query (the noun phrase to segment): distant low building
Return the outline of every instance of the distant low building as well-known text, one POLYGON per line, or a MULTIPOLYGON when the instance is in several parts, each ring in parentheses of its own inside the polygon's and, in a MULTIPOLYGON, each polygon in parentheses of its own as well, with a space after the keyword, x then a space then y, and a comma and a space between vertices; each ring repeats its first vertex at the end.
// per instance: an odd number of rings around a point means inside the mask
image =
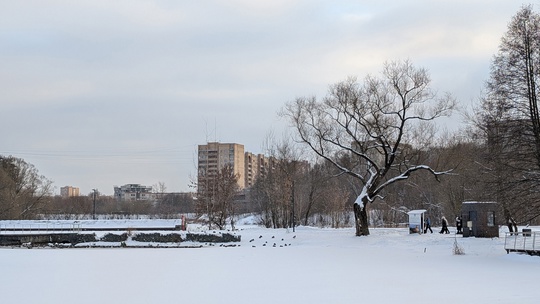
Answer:
POLYGON ((80 191, 78 187, 66 186, 60 188, 60 195, 63 197, 71 197, 78 196, 80 195, 80 191))
POLYGON ((146 186, 138 184, 127 184, 119 187, 117 186, 114 187, 114 196, 116 200, 123 201, 134 201, 147 200, 151 200, 155 199, 155 195, 152 192, 153 188, 150 186, 146 186))
POLYGON ((498 210, 497 203, 493 202, 484 202, 469 201, 463 202, 462 206, 461 215, 463 223, 463 237, 487 237, 485 238, 499 237, 499 232, 497 210, 498 210))

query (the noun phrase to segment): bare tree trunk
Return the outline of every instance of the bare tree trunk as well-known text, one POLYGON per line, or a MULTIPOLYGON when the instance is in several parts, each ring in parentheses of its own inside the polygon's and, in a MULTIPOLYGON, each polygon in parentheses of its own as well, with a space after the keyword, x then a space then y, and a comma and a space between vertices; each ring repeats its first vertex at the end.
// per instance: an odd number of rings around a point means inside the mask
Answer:
POLYGON ((305 212, 304 221, 304 225, 307 226, 309 221, 309 218, 312 206, 313 206, 314 194, 314 188, 312 187, 309 193, 308 200, 308 204, 307 209, 305 212))
POLYGON ((365 236, 369 235, 368 219, 366 207, 362 208, 359 204, 354 204, 355 225, 356 229, 356 236, 365 236))
POLYGON ((518 232, 518 229, 517 224, 513 217, 510 214, 510 212, 506 204, 503 204, 503 211, 506 222, 510 233, 518 232))

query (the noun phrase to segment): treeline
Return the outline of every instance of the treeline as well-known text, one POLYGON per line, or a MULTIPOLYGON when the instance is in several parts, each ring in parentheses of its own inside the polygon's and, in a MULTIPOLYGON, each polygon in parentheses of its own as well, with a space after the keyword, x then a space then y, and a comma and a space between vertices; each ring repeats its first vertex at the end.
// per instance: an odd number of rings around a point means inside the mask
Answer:
MULTIPOLYGON (((451 217, 461 214, 461 202, 473 200, 483 201, 488 200, 495 201, 485 176, 490 174, 484 168, 486 151, 486 145, 449 134, 445 140, 440 139, 428 149, 423 150, 410 147, 407 150, 408 157, 414 156, 415 161, 429 166, 435 170, 443 169, 451 172, 437 179, 430 175, 415 175, 403 182, 394 184, 383 191, 373 203, 369 213, 370 226, 395 226, 408 222, 407 211, 426 208, 435 225, 442 216, 451 217)), ((258 179, 254 187, 250 192, 253 203, 258 207, 262 224, 272 228, 291 227, 293 222, 297 225, 315 225, 333 227, 353 226, 354 220, 352 213, 353 204, 362 190, 362 185, 353 178, 344 174, 328 161, 320 160, 313 164, 283 155, 277 155, 282 161, 265 176, 258 179)), ((357 161, 350 155, 341 155, 341 163, 349 163, 352 168, 357 161)), ((282 147, 274 151, 287 151, 282 147)), ((283 146, 291 147, 290 143, 283 146)))
MULTIPOLYGON (((426 209, 436 225, 441 216, 451 217, 460 214, 461 203, 465 201, 500 201, 500 191, 505 190, 506 196, 514 195, 506 206, 516 224, 540 224, 538 216, 540 212, 538 197, 534 192, 506 189, 494 179, 491 149, 487 141, 475 137, 470 131, 468 136, 447 135, 445 139, 435 139, 429 149, 406 149, 409 157, 413 155, 417 162, 426 164, 435 169, 451 169, 450 173, 437 180, 429 175, 413 175, 406 182, 397 183, 386 189, 372 205, 370 213, 370 224, 375 227, 398 225, 407 221, 406 212, 415 209, 426 209)), ((352 205, 362 188, 352 177, 342 174, 330 163, 320 159, 313 163, 301 158, 297 145, 285 141, 270 149, 276 161, 272 170, 257 180, 254 187, 236 195, 229 203, 235 206, 230 213, 221 214, 228 220, 245 213, 256 213, 260 224, 272 228, 292 227, 292 225, 314 225, 332 227, 353 226, 352 205)), ((98 216, 106 214, 124 216, 141 214, 165 218, 196 212, 203 217, 207 214, 203 201, 199 202, 190 194, 166 194, 154 201, 118 201, 111 197, 98 195, 95 201, 95 214, 93 195, 63 198, 51 195, 51 182, 39 175, 34 167, 21 159, 10 157, 0 157, 0 219, 34 219, 47 216, 59 218, 63 215, 98 216)), ((354 156, 342 155, 342 162, 355 163, 354 156)), ((510 173, 507 169, 503 180, 511 184, 510 173)), ((497 222, 504 223, 505 219, 501 218, 497 222)), ((215 213, 220 207, 214 205, 215 213)), ((501 206, 501 216, 505 212, 501 206)), ((505 163, 510 159, 507 155, 505 163)))
POLYGON ((151 201, 120 201, 108 196, 97 196, 94 203, 94 199, 92 195, 88 196, 65 197, 57 196, 51 197, 49 202, 45 204, 43 209, 39 216, 49 218, 62 218, 63 214, 67 217, 102 218, 129 218, 133 216, 145 215, 152 218, 161 218, 166 219, 179 218, 180 215, 194 212, 194 200, 192 195, 181 193, 172 193, 162 195, 159 199, 151 201))
POLYGON ((45 177, 39 174, 36 168, 22 159, 11 156, 0 156, 0 220, 23 220, 47 218, 62 218, 62 216, 85 218, 99 217, 104 215, 113 216, 148 215, 163 218, 169 218, 176 217, 180 214, 194 213, 194 199, 192 195, 183 193, 160 194, 159 199, 152 201, 118 201, 112 197, 97 195, 94 200, 94 195, 69 197, 53 196, 52 182, 45 177))

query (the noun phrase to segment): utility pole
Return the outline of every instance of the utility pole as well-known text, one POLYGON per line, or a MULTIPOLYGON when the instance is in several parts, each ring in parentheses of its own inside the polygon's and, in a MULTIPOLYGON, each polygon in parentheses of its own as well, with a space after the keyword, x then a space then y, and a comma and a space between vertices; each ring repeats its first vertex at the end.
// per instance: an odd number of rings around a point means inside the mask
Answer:
POLYGON ((93 191, 93 218, 95 221, 96 217, 96 197, 97 189, 92 189, 93 191))
POLYGON ((294 179, 292 182, 292 224, 293 232, 295 232, 295 223, 296 225, 295 216, 295 198, 294 179))

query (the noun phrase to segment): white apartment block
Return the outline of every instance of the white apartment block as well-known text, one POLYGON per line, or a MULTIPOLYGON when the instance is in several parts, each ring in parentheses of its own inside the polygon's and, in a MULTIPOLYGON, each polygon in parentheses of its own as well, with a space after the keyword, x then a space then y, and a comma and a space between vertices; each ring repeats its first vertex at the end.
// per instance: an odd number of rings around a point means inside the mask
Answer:
POLYGON ((151 200, 155 199, 155 194, 151 191, 153 190, 151 186, 145 186, 138 184, 127 184, 119 187, 117 186, 114 187, 114 196, 117 200, 124 201, 134 201, 147 200, 151 200))

